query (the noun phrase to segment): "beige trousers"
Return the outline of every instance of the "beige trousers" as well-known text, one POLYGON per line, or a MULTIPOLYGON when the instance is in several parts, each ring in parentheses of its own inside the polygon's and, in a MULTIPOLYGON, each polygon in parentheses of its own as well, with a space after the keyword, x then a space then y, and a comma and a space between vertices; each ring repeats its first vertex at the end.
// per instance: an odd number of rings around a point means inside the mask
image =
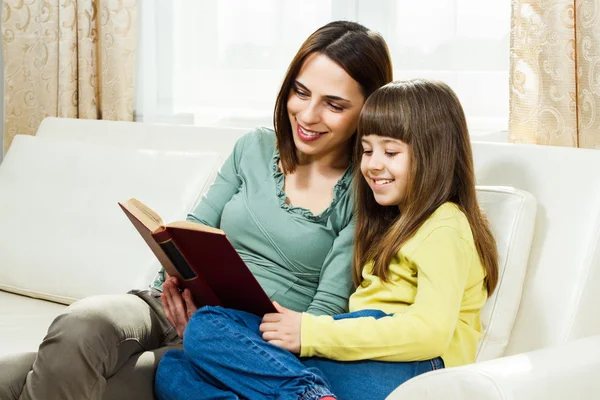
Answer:
MULTIPOLYGON (((89 297, 73 304, 54 320, 38 350, 37 357, 32 353, 15 356, 0 361, 0 399, 39 400, 96 400, 107 399, 108 392, 117 392, 122 385, 129 386, 144 385, 143 390, 134 392, 152 394, 152 380, 140 382, 126 382, 118 372, 121 368, 135 370, 136 365, 131 363, 131 358, 140 358, 140 353, 153 350, 152 376, 158 360, 166 350, 164 346, 177 346, 182 342, 165 316, 159 296, 146 290, 132 294, 89 297), (115 382, 121 384, 107 385, 109 379, 115 382)), ((110 398, 117 398, 115 393, 110 398)))

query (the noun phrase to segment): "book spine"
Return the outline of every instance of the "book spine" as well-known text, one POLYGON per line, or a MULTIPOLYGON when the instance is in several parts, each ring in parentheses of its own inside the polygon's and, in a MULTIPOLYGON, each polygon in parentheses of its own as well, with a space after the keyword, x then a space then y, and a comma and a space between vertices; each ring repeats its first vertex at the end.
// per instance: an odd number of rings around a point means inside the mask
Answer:
POLYGON ((197 278, 197 275, 191 267, 174 242, 170 238, 162 241, 158 241, 159 238, 156 238, 158 244, 162 249, 180 274, 183 280, 191 280, 197 278))

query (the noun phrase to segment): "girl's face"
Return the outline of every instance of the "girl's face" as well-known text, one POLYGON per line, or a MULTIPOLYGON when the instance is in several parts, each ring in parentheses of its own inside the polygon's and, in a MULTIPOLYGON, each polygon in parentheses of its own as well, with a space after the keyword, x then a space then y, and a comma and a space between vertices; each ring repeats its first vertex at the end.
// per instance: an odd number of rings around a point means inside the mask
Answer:
POLYGON ((287 101, 287 107, 292 129, 295 146, 300 153, 311 158, 329 155, 341 151, 347 151, 347 144, 356 129, 359 115, 365 100, 361 92, 359 84, 342 68, 326 56, 319 53, 314 53, 307 57, 297 76, 287 101))
POLYGON ((405 199, 409 184, 410 164, 410 146, 399 140, 373 134, 364 136, 361 140, 363 151, 360 168, 365 179, 373 192, 376 202, 383 206, 398 206, 402 204, 405 199))

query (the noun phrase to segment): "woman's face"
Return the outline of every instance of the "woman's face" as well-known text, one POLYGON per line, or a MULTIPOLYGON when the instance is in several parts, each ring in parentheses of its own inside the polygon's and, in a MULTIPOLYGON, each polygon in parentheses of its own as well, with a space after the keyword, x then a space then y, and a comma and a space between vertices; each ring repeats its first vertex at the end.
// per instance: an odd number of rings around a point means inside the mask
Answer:
POLYGON ((365 100, 358 83, 342 68, 325 55, 318 53, 314 53, 307 57, 298 74, 288 98, 287 105, 295 145, 300 154, 314 159, 342 152, 349 154, 347 146, 349 141, 356 129, 360 112, 365 100))

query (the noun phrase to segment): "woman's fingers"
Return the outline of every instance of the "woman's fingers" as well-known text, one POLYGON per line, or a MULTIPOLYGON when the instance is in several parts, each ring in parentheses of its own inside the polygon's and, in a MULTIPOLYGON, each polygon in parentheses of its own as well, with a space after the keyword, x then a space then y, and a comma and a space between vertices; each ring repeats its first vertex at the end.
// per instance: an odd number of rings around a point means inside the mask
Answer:
POLYGON ((175 285, 176 279, 171 278, 163 284, 163 304, 165 308, 165 315, 169 321, 175 328, 179 336, 182 337, 189 318, 186 305, 177 286, 175 285))
POLYGON ((183 298, 185 302, 187 311, 188 319, 196 312, 197 308, 194 301, 190 291, 188 290, 190 289, 185 289, 183 292, 183 298))
POLYGON ((170 305, 168 301, 168 297, 165 292, 161 294, 161 299, 165 313, 165 316, 167 319, 171 324, 171 325, 175 326, 175 321, 172 314, 170 309, 170 305))
POLYGON ((188 320, 187 311, 185 304, 178 287, 173 285, 169 288, 170 298, 170 302, 172 305, 172 311, 175 315, 174 316, 178 324, 186 324, 188 320))

